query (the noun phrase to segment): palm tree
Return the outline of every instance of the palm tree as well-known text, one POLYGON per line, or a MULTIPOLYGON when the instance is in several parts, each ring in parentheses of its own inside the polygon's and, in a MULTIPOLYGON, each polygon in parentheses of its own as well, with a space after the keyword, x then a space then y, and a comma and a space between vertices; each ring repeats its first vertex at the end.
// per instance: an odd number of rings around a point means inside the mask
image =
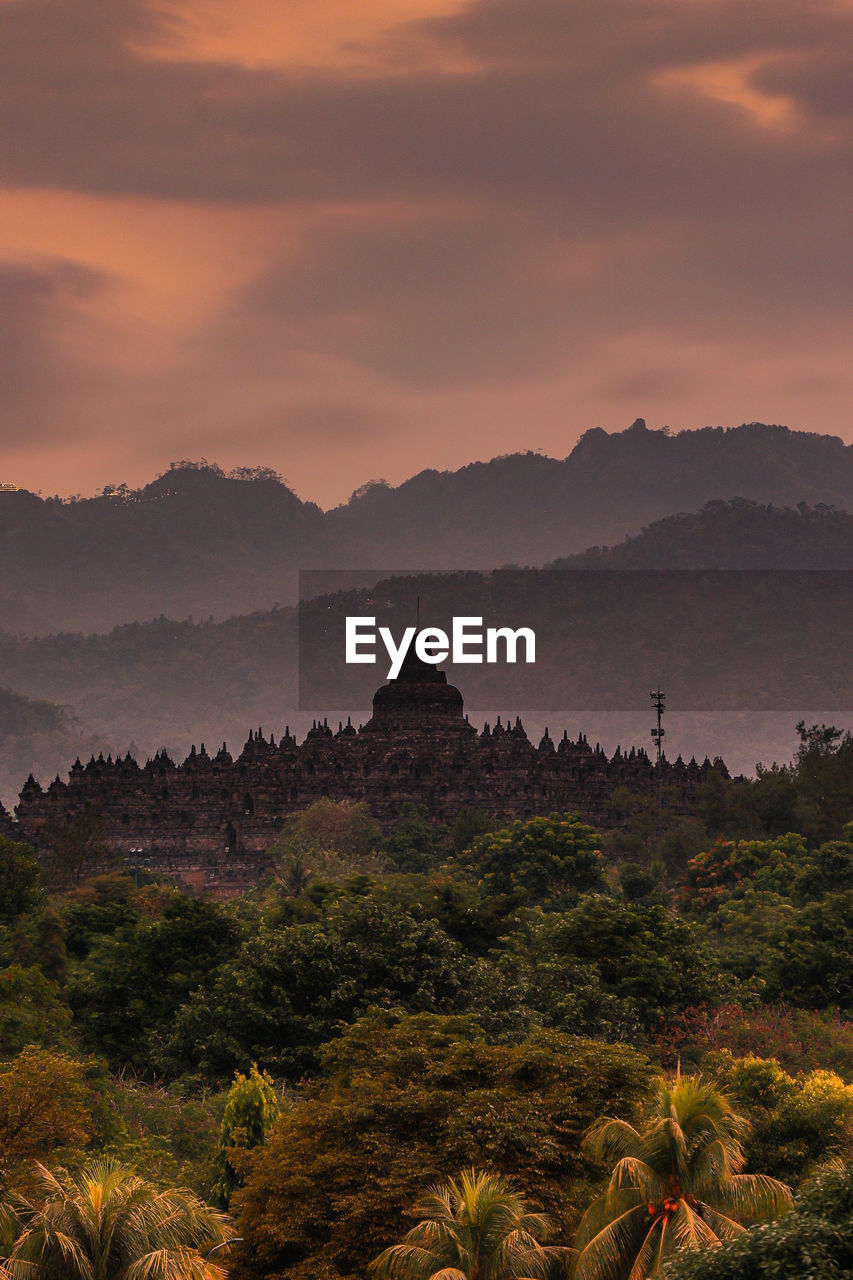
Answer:
POLYGON ((551 1232, 547 1217, 529 1212, 524 1198, 502 1176, 470 1170, 462 1173, 458 1181, 450 1180, 444 1185, 430 1188, 412 1210, 421 1220, 400 1243, 387 1249, 372 1263, 371 1271, 383 1280, 543 1280, 553 1256, 562 1251, 545 1247, 539 1242, 551 1232))
POLYGON ((305 892, 314 873, 306 868, 302 855, 298 853, 291 855, 283 864, 281 873, 278 877, 279 883, 283 886, 288 897, 301 897, 305 892))
POLYGON ((37 1205, 20 1196, 3 1206, 7 1227, 11 1227, 14 1240, 0 1269, 2 1280, 223 1280, 224 1270, 207 1261, 200 1250, 208 1250, 225 1240, 227 1219, 184 1190, 161 1191, 112 1159, 90 1162, 76 1179, 66 1173, 53 1174, 41 1165, 37 1165, 45 1199, 37 1205))
POLYGON ((792 1204, 790 1188, 766 1175, 741 1173, 745 1160, 741 1142, 749 1123, 733 1111, 725 1093, 700 1076, 682 1078, 680 1070, 674 1082, 660 1081, 654 1117, 641 1132, 622 1120, 603 1117, 587 1132, 586 1147, 598 1161, 614 1165, 606 1192, 585 1212, 575 1242, 578 1255, 574 1280, 640 1280, 660 1274, 664 1262, 678 1249, 717 1243, 743 1232, 744 1223, 778 1216, 792 1204))

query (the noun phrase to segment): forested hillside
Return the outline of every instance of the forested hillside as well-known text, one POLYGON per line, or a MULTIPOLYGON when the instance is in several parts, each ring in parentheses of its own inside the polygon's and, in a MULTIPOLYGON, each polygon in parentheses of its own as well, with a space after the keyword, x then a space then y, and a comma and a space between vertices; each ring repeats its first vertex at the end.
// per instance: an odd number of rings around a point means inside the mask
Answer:
POLYGON ((302 502, 273 472, 243 470, 227 476, 213 466, 182 463, 139 491, 110 485, 101 497, 70 501, 44 499, 25 492, 0 494, 0 625, 9 632, 107 631, 116 624, 165 616, 221 619, 295 601, 299 568, 452 569, 541 564, 597 544, 616 542, 662 516, 739 496, 764 504, 853 507, 853 448, 834 438, 758 424, 684 432, 675 436, 647 430, 640 421, 623 433, 587 432, 564 461, 527 453, 472 464, 456 472, 425 471, 395 488, 379 482, 362 486, 347 504, 325 513, 311 502, 302 502))
POLYGON ((694 513, 681 512, 651 523, 638 534, 610 547, 591 547, 581 553, 555 560, 551 567, 571 569, 639 569, 848 570, 853 568, 853 513, 831 510, 822 504, 811 506, 803 501, 794 506, 772 507, 743 498, 730 501, 711 501, 694 513))

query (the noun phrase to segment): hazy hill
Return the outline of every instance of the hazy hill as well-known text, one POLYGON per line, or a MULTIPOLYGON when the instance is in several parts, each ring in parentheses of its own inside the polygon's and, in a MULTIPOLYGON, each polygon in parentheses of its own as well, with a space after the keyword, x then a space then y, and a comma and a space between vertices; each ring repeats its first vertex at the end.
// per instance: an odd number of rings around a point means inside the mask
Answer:
POLYGON ((226 616, 282 601, 294 591, 293 568, 306 559, 310 565, 324 519, 316 505, 302 502, 276 477, 236 479, 214 469, 182 466, 139 490, 76 501, 43 500, 25 492, 0 495, 0 601, 4 605, 4 629, 37 634, 62 630, 105 631, 119 622, 160 616, 226 616))
MULTIPOLYGON (((32 639, 0 634, 0 670, 3 682, 27 696, 70 705, 97 740, 125 750, 132 741, 150 752, 163 744, 180 753, 202 740, 213 747, 224 739, 238 749, 251 725, 280 733, 287 722, 306 727, 292 709, 297 705, 297 628, 294 608, 258 611, 219 623, 159 620, 123 625, 104 635, 64 634, 32 639)), ((691 569, 762 568, 853 569, 853 514, 809 508, 781 509, 742 501, 709 503, 698 514, 669 516, 609 550, 596 549, 560 562, 566 568, 668 568, 691 569)), ((637 619, 613 616, 607 633, 624 639, 623 649, 605 648, 594 637, 582 646, 578 628, 577 649, 560 657, 563 669, 592 672, 611 664, 627 694, 637 681, 644 700, 646 675, 636 640, 637 619)), ((712 652, 722 679, 741 664, 751 622, 747 610, 742 617, 731 617, 724 628, 728 647, 712 652)), ((419 591, 424 601, 452 603, 452 581, 421 576, 398 580, 391 589, 404 610, 419 591)), ((32 769, 44 776, 60 767, 52 762, 36 766, 44 753, 19 730, 15 730, 19 763, 12 793, 32 769)), ((807 642, 794 612, 790 626, 771 628, 780 645, 807 642)), ((548 597, 530 578, 531 607, 547 632, 549 619, 542 612, 548 597)), ((473 668, 458 678, 470 706, 476 705, 473 668)), ((487 586, 469 579, 464 591, 462 613, 487 586)), ((761 740, 748 748, 746 768, 765 753, 761 740)), ((688 650, 681 657, 687 679, 695 653, 688 650)), ((77 752, 70 736, 60 741, 68 741, 68 764, 77 752)), ((693 646, 715 646, 704 634, 693 646)), ((797 717, 785 715, 783 722, 790 729, 797 717)), ((794 652, 795 670, 803 668, 794 652)), ((323 702, 323 711, 339 710, 323 702)))
POLYGON ((10 685, 29 696, 70 703, 86 723, 124 750, 131 739, 152 750, 162 745, 228 737, 230 745, 260 720, 274 728, 298 700, 296 673, 297 626, 293 607, 232 618, 223 623, 159 620, 123 625, 104 635, 61 634, 37 638, 0 636, 0 668, 10 685))
POLYGON ((531 453, 506 456, 451 472, 425 471, 395 488, 380 483, 362 487, 347 504, 327 512, 301 500, 270 472, 226 476, 213 467, 178 466, 144 488, 69 502, 40 498, 25 492, 0 494, 0 627, 34 636, 55 631, 107 631, 116 624, 165 616, 220 619, 294 601, 298 568, 488 568, 508 564, 538 564, 623 538, 654 519, 735 495, 778 506, 819 503, 853 509, 853 448, 835 438, 758 424, 669 434, 651 431, 640 422, 612 436, 597 428, 587 432, 564 461, 531 453))
POLYGON ((86 757, 91 753, 110 749, 104 739, 85 731, 68 708, 40 700, 29 699, 0 687, 0 803, 5 798, 12 801, 30 771, 43 778, 49 778, 60 772, 64 774, 77 754, 86 757))
POLYGON ((631 428, 611 435, 598 428, 586 432, 566 459, 559 461, 528 452, 473 464, 453 473, 425 471, 396 488, 376 484, 327 515, 331 526, 346 531, 354 545, 375 552, 374 531, 382 530, 404 567, 492 567, 508 563, 534 565, 599 544, 622 540, 652 520, 675 512, 694 511, 710 500, 742 496, 763 504, 792 507, 801 502, 853 509, 853 449, 837 438, 789 431, 786 427, 751 424, 732 429, 711 428, 674 435, 648 430, 640 419, 631 428))
POLYGON ((797 508, 773 508, 743 498, 728 502, 712 500, 697 513, 679 513, 654 522, 637 534, 612 547, 591 547, 584 552, 555 560, 550 567, 564 569, 830 569, 853 570, 853 513, 831 510, 823 506, 811 507, 801 502, 797 508))

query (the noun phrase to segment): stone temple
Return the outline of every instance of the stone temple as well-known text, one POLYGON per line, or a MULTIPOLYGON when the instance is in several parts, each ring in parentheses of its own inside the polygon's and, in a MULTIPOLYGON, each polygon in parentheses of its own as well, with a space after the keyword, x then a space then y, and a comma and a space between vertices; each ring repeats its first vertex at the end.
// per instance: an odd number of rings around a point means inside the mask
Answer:
MULTIPOLYGON (((266 852, 289 815, 323 797, 366 802, 385 830, 392 828, 404 801, 423 803, 434 820, 452 823, 463 808, 476 807, 504 822, 567 809, 599 828, 611 828, 623 820, 613 798, 617 787, 653 796, 657 777, 655 766, 643 749, 608 756, 599 746, 591 747, 583 734, 571 741, 565 731, 556 743, 548 733, 534 746, 518 719, 477 730, 465 717, 462 695, 436 666, 425 664, 411 654, 397 678, 376 690, 371 719, 356 729, 349 721, 334 732, 325 721, 314 725, 300 745, 288 729, 280 740, 252 731, 236 760, 223 745, 215 755, 194 747, 181 765, 161 751, 141 767, 131 756, 74 762, 67 783, 58 778, 44 790, 31 776, 24 785, 16 811, 15 836, 43 849, 45 820, 69 821, 89 801, 102 816, 109 846, 127 861, 165 872, 191 893, 227 898, 255 884, 269 868, 266 852)), ((712 764, 679 760, 663 763, 664 779, 678 809, 689 812, 712 764)))

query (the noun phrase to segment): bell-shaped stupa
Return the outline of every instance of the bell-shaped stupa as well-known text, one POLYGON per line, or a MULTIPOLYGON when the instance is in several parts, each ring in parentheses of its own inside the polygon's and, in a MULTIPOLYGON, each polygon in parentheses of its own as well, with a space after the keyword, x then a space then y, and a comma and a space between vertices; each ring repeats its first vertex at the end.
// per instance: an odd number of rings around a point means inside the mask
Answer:
POLYGON ((423 662, 410 647, 404 660, 398 677, 381 686, 373 697, 373 714, 361 732, 387 735, 432 732, 473 734, 477 731, 466 720, 463 710, 463 699, 459 690, 447 682, 446 674, 435 665, 423 662))

